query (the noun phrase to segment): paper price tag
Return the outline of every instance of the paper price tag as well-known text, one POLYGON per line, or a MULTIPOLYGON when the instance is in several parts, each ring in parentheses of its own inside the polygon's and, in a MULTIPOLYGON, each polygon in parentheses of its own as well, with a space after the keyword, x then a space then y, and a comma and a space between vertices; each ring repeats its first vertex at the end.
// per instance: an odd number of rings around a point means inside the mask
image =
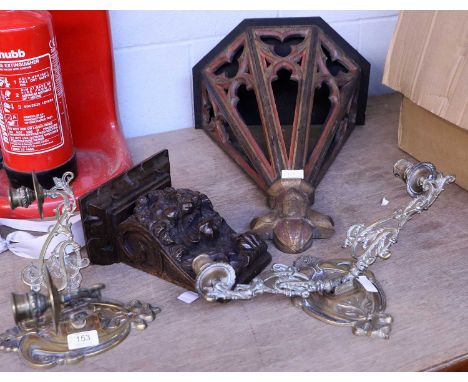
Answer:
POLYGON ((69 334, 67 337, 68 346, 69 350, 74 350, 99 345, 99 339, 98 334, 96 330, 92 330, 90 331, 86 331, 69 334))
POLYGON ((282 170, 281 174, 281 178, 284 179, 304 179, 304 170, 302 169, 300 170, 282 170))
POLYGON ((191 291, 187 291, 176 297, 180 300, 188 304, 190 304, 199 298, 199 296, 198 294, 191 291))
POLYGON ((378 291, 374 284, 365 276, 360 276, 359 275, 358 280, 361 284, 368 292, 377 293, 378 291))

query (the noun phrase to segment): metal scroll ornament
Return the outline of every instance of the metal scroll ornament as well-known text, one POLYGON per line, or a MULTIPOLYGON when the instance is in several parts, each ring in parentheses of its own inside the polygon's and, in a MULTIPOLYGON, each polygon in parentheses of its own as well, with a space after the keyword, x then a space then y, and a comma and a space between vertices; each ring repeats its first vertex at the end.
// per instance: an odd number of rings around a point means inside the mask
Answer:
POLYGON ((79 288, 82 278, 80 270, 89 265, 89 259, 81 257, 80 246, 74 239, 70 219, 75 215, 76 207, 76 199, 70 184, 74 177, 73 172, 66 172, 61 178, 53 177, 54 186, 50 189, 43 189, 33 172, 33 190, 24 186, 17 189, 9 189, 9 196, 11 208, 23 207, 27 208, 36 200, 41 219, 44 200, 49 197, 54 199, 60 197, 64 200, 55 208, 56 223, 49 229, 49 233, 40 253, 38 263, 27 266, 22 273, 22 280, 34 291, 38 292, 45 283, 44 279, 46 270, 50 272, 52 277, 57 284, 58 290, 74 291, 79 288), (53 245, 50 256, 46 258, 49 248, 53 245))
POLYGON ((314 239, 330 237, 334 232, 333 220, 329 217, 312 209, 315 189, 356 124, 364 124, 370 64, 320 18, 258 19, 245 20, 238 26, 193 68, 196 127, 204 130, 255 182, 267 195, 268 204, 272 211, 253 220, 250 227, 264 239, 272 239, 277 247, 284 252, 299 253, 310 247, 314 239))
POLYGON ((408 193, 412 198, 406 207, 398 209, 391 215, 370 225, 358 224, 350 226, 343 246, 350 248, 352 259, 322 260, 308 256, 301 256, 292 265, 274 264, 266 276, 254 278, 250 284, 235 284, 236 280, 232 268, 227 264, 211 262, 204 254, 194 260, 193 267, 197 274, 196 287, 199 294, 209 301, 222 300, 248 300, 262 294, 278 294, 291 297, 294 304, 300 307, 309 315, 332 324, 351 326, 354 334, 388 339, 391 329, 392 317, 385 312, 386 304, 384 292, 372 273, 368 269, 378 258, 387 259, 391 256, 390 247, 397 241, 400 230, 414 216, 428 209, 443 190, 445 185, 455 181, 455 177, 442 175, 431 163, 412 163, 406 160, 400 160, 394 166, 394 174, 405 181, 408 193))
POLYGON ((82 361, 86 357, 93 356, 108 350, 122 342, 129 334, 132 328, 139 331, 144 330, 160 311, 157 307, 134 300, 126 304, 102 299, 101 290, 105 288, 103 284, 99 284, 89 289, 79 289, 73 292, 59 293, 51 281, 50 274, 46 270, 45 281, 48 285, 48 294, 44 295, 34 291, 24 294, 12 294, 12 305, 14 317, 17 326, 0 335, 0 351, 9 352, 17 352, 22 360, 29 366, 36 368, 49 368, 57 365, 72 364, 82 361))

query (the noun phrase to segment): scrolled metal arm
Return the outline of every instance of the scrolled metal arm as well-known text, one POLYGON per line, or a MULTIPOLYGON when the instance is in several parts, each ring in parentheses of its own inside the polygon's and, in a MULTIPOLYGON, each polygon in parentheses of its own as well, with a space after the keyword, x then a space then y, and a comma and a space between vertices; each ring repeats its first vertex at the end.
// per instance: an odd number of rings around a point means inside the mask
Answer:
MULTIPOLYGON (((441 173, 436 171, 432 164, 424 162, 414 164, 405 160, 399 160, 394 167, 394 174, 402 179, 407 185, 407 191, 412 198, 406 207, 398 209, 391 215, 368 226, 358 224, 351 226, 348 230, 344 245, 351 248, 351 255, 355 260, 347 273, 341 276, 327 279, 320 278, 320 269, 317 264, 318 259, 308 256, 299 257, 291 266, 280 264, 274 264, 268 274, 262 278, 254 278, 250 284, 239 284, 233 289, 234 281, 226 282, 218 280, 197 280, 197 292, 208 300, 248 300, 265 293, 307 298, 311 293, 333 293, 339 287, 362 275, 377 258, 387 259, 391 256, 390 247, 396 243, 401 229, 414 215, 419 214, 430 207, 447 184, 456 181, 454 176, 445 176, 441 173), (310 277, 308 270, 315 268, 315 272, 310 277)), ((223 264, 226 272, 232 272, 227 264, 223 264)), ((206 263, 205 268, 211 266, 206 263)), ((204 275, 210 274, 205 271, 204 275)))
POLYGON ((445 176, 441 173, 436 171, 432 163, 422 162, 414 164, 405 160, 399 160, 394 167, 394 174, 406 182, 408 194, 413 198, 406 207, 395 210, 392 215, 376 222, 366 227, 362 224, 353 225, 348 230, 344 245, 351 248, 351 254, 356 260, 348 275, 349 279, 361 275, 378 258, 387 259, 391 256, 390 247, 397 242, 399 234, 404 225, 415 215, 427 210, 434 202, 443 190, 445 185, 455 181, 455 176, 445 176), (362 247, 363 253, 359 256, 359 251, 362 247))

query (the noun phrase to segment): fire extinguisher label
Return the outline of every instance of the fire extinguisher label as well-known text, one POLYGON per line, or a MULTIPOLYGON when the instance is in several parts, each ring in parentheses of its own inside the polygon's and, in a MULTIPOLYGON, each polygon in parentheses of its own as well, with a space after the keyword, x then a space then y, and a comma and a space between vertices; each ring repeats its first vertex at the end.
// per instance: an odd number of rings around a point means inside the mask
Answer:
POLYGON ((0 127, 3 149, 8 152, 19 155, 31 155, 51 151, 56 149, 64 144, 60 114, 63 89, 57 85, 54 75, 52 59, 50 53, 29 59, 0 61, 0 127))

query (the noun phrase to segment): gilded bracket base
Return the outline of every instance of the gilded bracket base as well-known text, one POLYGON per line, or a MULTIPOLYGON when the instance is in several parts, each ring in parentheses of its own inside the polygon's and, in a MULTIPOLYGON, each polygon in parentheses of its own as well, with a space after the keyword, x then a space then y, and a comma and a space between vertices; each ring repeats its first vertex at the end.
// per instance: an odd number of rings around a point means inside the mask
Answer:
POLYGON ((263 216, 257 217, 253 219, 250 225, 251 229, 265 239, 273 240, 276 246, 282 251, 288 253, 301 253, 308 249, 312 244, 314 239, 322 239, 329 238, 335 233, 333 219, 310 208, 313 203, 315 189, 308 183, 300 179, 280 179, 271 186, 268 191, 268 206, 274 210, 263 216))

